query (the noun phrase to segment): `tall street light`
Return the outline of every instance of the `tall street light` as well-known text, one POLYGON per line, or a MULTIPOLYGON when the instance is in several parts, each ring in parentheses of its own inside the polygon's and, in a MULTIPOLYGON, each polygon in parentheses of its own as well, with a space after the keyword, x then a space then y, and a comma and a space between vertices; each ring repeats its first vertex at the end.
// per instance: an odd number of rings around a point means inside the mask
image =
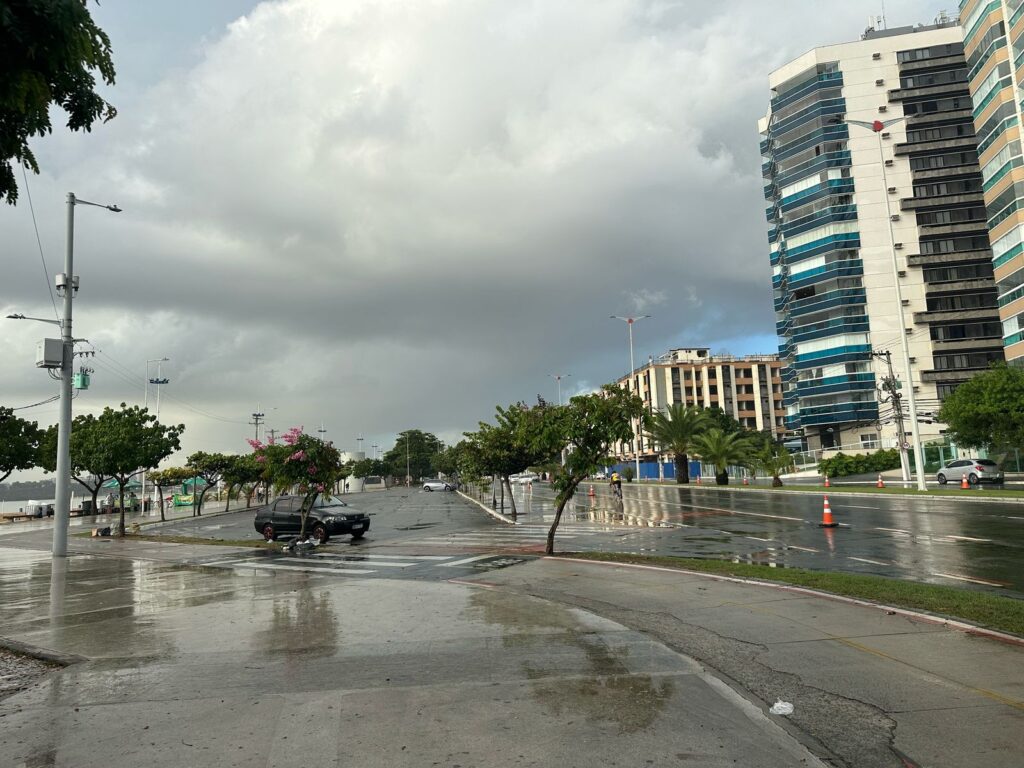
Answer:
POLYGON ((72 333, 72 303, 80 282, 73 270, 74 216, 76 205, 99 207, 118 214, 122 210, 116 205, 104 205, 77 198, 74 193, 67 193, 66 247, 64 272, 56 277, 58 292, 63 292, 63 317, 61 323, 63 355, 61 369, 61 380, 57 448, 55 518, 52 548, 53 557, 67 557, 67 538, 70 515, 70 475, 71 469, 69 452, 72 409, 73 348, 74 340, 72 333))
MULTIPOLYGON (((156 384, 163 383, 160 379, 159 364, 170 359, 166 357, 155 359, 150 359, 146 361, 146 375, 144 395, 144 408, 148 410, 148 394, 149 384, 156 384), (150 367, 153 362, 158 363, 158 370, 157 379, 150 379, 150 367)), ((141 494, 143 509, 143 513, 145 512, 146 496, 146 489, 147 473, 145 467, 142 472, 141 485, 141 494)), ((157 391, 159 399, 159 385, 157 391)), ((157 419, 159 418, 157 410, 157 419)))
MULTIPOLYGON (((872 130, 877 137, 878 157, 881 169, 882 187, 882 195, 885 203, 896 303, 898 314, 903 363, 908 387, 908 399, 918 490, 927 491, 924 467, 924 459, 917 413, 917 409, 903 306, 902 292, 899 277, 899 268, 895 246, 895 239, 892 226, 892 219, 882 141, 882 132, 887 128, 906 119, 904 116, 885 121, 876 120, 869 122, 844 118, 843 122, 872 130)), ((901 455, 905 455, 905 435, 899 434, 899 440, 901 455)))
MULTIPOLYGON (((610 319, 618 319, 627 323, 629 332, 629 341, 630 369, 629 376, 630 384, 632 387, 635 368, 634 361, 633 334, 633 325, 640 320, 650 318, 650 315, 628 316, 616 316, 612 315, 610 319)), ((633 443, 637 481, 640 482, 639 431, 639 422, 634 429, 634 439, 633 443)))
POLYGON ((567 378, 572 376, 572 374, 549 374, 550 377, 555 379, 557 383, 558 387, 558 403, 560 407, 562 405, 561 382, 562 378, 567 378))

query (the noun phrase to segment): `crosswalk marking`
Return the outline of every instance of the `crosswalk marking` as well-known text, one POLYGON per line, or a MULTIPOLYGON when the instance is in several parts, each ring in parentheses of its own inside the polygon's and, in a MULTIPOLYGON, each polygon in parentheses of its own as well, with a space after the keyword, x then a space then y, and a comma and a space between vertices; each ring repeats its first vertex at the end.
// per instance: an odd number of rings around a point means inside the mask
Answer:
POLYGON ((349 566, 359 566, 363 565, 377 567, 390 567, 407 568, 417 565, 417 563, 411 562, 403 562, 385 561, 377 560, 372 562, 324 553, 318 553, 313 556, 321 559, 316 562, 329 563, 337 563, 349 566))
POLYGON ((306 565, 283 563, 268 563, 237 562, 229 564, 235 568, 258 569, 294 571, 311 573, 332 574, 351 574, 364 575, 377 572, 375 570, 359 569, 331 568, 319 568, 306 565))
POLYGON ((466 558, 452 562, 442 564, 442 567, 457 567, 481 560, 493 557, 494 556, 489 554, 487 555, 482 555, 466 558))

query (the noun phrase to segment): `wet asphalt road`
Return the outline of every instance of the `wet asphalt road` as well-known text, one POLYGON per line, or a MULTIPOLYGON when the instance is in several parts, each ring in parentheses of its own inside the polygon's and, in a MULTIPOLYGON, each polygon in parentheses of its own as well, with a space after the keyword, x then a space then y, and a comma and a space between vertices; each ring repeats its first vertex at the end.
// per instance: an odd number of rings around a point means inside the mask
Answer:
MULTIPOLYGON (((710 488, 680 488, 673 486, 625 486, 623 506, 618 510, 602 484, 594 484, 596 497, 587 497, 588 484, 578 493, 570 519, 621 526, 640 526, 642 530, 627 537, 587 541, 595 548, 651 554, 723 558, 772 566, 868 573, 932 583, 966 586, 1024 597, 1024 505, 1004 502, 965 502, 947 498, 923 499, 897 496, 853 497, 833 493, 829 501, 839 529, 819 528, 824 494, 774 494, 710 488)), ((537 483, 531 491, 517 489, 521 521, 549 521, 553 513, 552 489, 537 483)))

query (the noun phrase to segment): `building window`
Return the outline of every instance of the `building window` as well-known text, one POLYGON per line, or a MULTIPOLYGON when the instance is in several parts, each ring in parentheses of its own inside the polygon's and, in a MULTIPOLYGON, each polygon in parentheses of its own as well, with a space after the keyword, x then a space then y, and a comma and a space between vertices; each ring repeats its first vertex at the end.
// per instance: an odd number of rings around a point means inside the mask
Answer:
POLYGON ((877 449, 878 445, 877 435, 873 434, 861 434, 860 437, 861 446, 865 449, 877 449))

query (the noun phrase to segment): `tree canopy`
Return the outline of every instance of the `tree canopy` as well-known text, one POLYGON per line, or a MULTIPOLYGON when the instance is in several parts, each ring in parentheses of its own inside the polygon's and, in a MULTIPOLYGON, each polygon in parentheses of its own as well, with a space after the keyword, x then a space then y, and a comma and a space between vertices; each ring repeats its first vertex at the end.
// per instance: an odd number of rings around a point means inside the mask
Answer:
POLYGON ((689 483, 688 453, 693 440, 706 429, 711 422, 706 410, 677 403, 669 406, 666 412, 660 412, 645 415, 645 425, 648 437, 665 451, 671 452, 674 456, 676 483, 689 483))
POLYGON ((1004 365, 1000 365, 961 384, 946 398, 939 412, 939 419, 948 426, 948 435, 958 446, 996 450, 1024 447, 1024 369, 1004 365))
POLYGON ((383 461, 388 473, 395 477, 405 477, 407 472, 407 447, 408 449, 408 472, 413 482, 422 477, 430 476, 434 465, 435 457, 443 447, 442 442, 433 434, 416 429, 400 432, 394 446, 383 455, 383 461))
POLYGON ((58 106, 68 114, 67 128, 89 131, 96 120, 108 121, 116 115, 116 109, 96 92, 96 72, 107 85, 114 84, 115 74, 109 37, 92 19, 85 0, 19 0, 5 3, 0 8, 0 163, 0 198, 14 205, 19 194, 13 164, 21 164, 38 173, 39 166, 29 144, 29 138, 51 133, 50 106, 58 106))
POLYGON ((36 422, 26 420, 16 416, 11 408, 0 407, 0 483, 14 472, 30 469, 40 462, 40 445, 43 435, 36 422))
POLYGON ((234 462, 237 457, 226 455, 222 453, 210 453, 199 451, 189 456, 185 467, 196 476, 206 482, 199 491, 197 503, 195 509, 197 515, 201 515, 203 501, 206 494, 210 488, 215 486, 232 467, 234 462))

